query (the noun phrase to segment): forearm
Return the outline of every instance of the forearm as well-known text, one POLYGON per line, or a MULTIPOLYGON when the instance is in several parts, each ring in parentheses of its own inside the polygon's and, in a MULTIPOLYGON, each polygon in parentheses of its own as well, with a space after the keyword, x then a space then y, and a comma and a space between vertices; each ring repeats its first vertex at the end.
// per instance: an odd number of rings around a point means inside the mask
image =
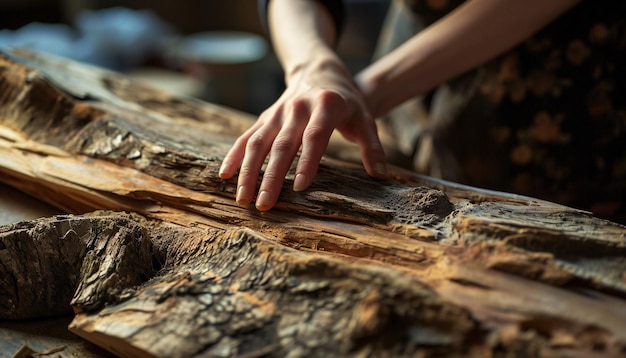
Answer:
POLYGON ((473 0, 467 2, 439 21, 416 35, 401 46, 360 73, 356 79, 367 99, 374 116, 379 116, 412 97, 423 94, 437 85, 462 73, 494 57, 521 42, 577 3, 580 0, 473 0))
POLYGON ((260 114, 258 120, 236 140, 223 161, 219 174, 220 178, 227 179, 235 175, 239 169, 236 200, 239 205, 249 205, 254 199, 256 208, 263 211, 271 209, 278 199, 286 176, 295 158, 298 157, 293 186, 294 191, 304 191, 312 183, 333 131, 337 128, 347 139, 357 143, 363 158, 364 168, 373 178, 386 179, 385 155, 376 130, 376 125, 365 105, 361 91, 357 88, 348 71, 333 49, 337 31, 335 24, 340 12, 336 11, 337 0, 326 0, 323 5, 314 0, 271 0, 267 8, 270 34, 276 54, 285 72, 286 88, 276 102, 260 114), (259 173, 267 161, 256 198, 259 173))
POLYGON ((331 16, 324 7, 316 1, 306 0, 271 0, 269 4, 268 15, 271 40, 280 63, 284 70, 287 84, 295 76, 299 75, 306 69, 310 69, 312 73, 328 67, 344 68, 341 61, 333 49, 337 34, 337 30, 331 16))

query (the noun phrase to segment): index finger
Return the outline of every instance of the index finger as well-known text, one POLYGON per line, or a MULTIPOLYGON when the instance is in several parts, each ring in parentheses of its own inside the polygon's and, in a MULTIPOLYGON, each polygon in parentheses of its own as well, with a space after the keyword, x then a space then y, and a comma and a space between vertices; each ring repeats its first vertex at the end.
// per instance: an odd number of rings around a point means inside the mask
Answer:
POLYGON ((293 188, 294 191, 301 191, 306 189, 311 183, 317 172, 321 159, 325 152, 336 123, 341 120, 340 116, 343 111, 339 106, 345 103, 344 99, 338 94, 329 92, 320 96, 320 100, 311 113, 311 118, 302 135, 302 151, 297 165, 293 188))

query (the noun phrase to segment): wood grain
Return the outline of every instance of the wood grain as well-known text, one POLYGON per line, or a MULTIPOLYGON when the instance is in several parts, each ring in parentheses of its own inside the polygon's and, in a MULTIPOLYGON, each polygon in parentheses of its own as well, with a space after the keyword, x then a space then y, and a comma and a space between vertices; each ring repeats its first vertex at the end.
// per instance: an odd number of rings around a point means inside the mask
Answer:
POLYGON ((133 82, 118 74, 53 57, 17 50, 0 56, 0 180, 69 213, 65 215, 0 227, 0 317, 14 319, 60 314, 73 310, 76 315, 70 330, 120 356, 163 357, 219 356, 484 356, 515 355, 521 356, 612 355, 626 354, 626 228, 574 209, 536 199, 458 185, 392 167, 390 181, 372 181, 359 164, 324 157, 316 181, 306 192, 292 192, 293 171, 288 176, 276 208, 266 213, 234 204, 235 180, 219 180, 216 172, 233 140, 255 120, 248 114, 187 98, 177 98, 133 82))

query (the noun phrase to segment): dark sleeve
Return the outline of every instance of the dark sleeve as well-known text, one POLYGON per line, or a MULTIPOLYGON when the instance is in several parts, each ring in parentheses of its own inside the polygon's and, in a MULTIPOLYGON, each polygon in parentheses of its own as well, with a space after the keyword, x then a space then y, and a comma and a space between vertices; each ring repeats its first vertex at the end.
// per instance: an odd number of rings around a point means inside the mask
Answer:
MULTIPOLYGON (((344 1, 340 0, 315 0, 324 6, 329 12, 333 20, 338 38, 343 30, 344 25, 345 21, 345 8, 344 1)), ((257 0, 258 10, 261 22, 265 31, 269 34, 268 18, 267 14, 267 10, 268 4, 270 0, 257 0)))

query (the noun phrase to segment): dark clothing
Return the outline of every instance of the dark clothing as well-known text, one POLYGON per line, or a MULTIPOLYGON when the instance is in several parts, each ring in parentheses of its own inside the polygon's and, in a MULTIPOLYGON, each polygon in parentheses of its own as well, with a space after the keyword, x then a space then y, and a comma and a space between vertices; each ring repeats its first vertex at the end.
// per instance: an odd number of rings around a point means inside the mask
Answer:
MULTIPOLYGON (((597 216, 626 224, 626 2, 604 0, 582 2, 512 50, 481 66, 441 86, 428 98, 419 102, 427 116, 416 120, 421 129, 414 142, 416 148, 424 150, 422 143, 429 142, 431 154, 426 165, 416 166, 427 174, 475 186, 532 196, 591 211, 597 216)), ((407 13, 415 30, 429 25, 463 2, 442 0, 434 1, 405 0, 391 5, 407 13)), ((388 32, 401 32, 402 21, 387 22, 381 39, 388 42, 391 37, 388 32)), ((394 47, 382 43, 388 52, 394 47)))
MULTIPOLYGON (((344 26, 345 18, 345 7, 343 1, 335 0, 315 0, 324 6, 329 12, 333 20, 337 34, 341 34, 344 26)), ((270 0, 257 0, 258 9, 261 22, 263 26, 267 33, 269 33, 268 28, 268 24, 267 7, 270 0)))

